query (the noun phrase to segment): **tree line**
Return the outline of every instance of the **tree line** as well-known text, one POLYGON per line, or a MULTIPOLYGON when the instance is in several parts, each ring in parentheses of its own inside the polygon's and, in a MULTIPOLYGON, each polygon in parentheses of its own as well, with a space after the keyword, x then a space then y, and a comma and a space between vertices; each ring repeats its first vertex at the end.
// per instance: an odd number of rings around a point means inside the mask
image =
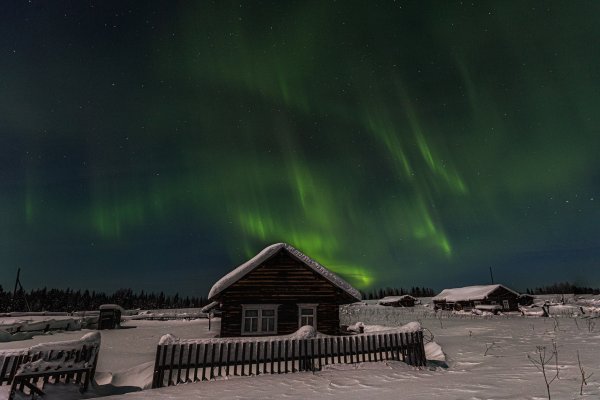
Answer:
POLYGON ((57 289, 34 289, 27 292, 19 289, 13 299, 13 293, 5 291, 0 285, 0 312, 22 311, 43 312, 41 311, 64 312, 95 310, 102 304, 117 304, 126 309, 166 309, 202 307, 208 303, 207 299, 201 296, 189 296, 183 297, 178 294, 169 295, 162 292, 158 293, 134 292, 131 288, 120 289, 111 294, 87 290, 57 289))
POLYGON ((592 294, 596 295, 600 294, 600 288, 596 288, 580 286, 567 282, 560 283, 555 283, 551 285, 542 287, 530 288, 526 288, 526 293, 532 295, 557 294, 592 294))
POLYGON ((383 288, 375 289, 369 292, 361 291, 362 298, 367 300, 380 299, 387 296, 393 296, 410 295, 414 297, 433 297, 435 294, 432 288, 418 287, 412 287, 408 290, 404 288, 393 288, 387 287, 383 288))

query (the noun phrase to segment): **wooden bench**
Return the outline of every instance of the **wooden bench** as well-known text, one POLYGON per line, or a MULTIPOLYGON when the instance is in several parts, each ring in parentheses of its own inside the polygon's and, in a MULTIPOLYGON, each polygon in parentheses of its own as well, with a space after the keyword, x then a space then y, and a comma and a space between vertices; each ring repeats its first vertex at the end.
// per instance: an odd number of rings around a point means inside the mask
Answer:
POLYGON ((85 392, 94 376, 96 367, 100 343, 98 333, 93 333, 85 336, 80 341, 64 342, 34 346, 29 349, 13 352, 0 353, 0 385, 11 385, 9 400, 13 398, 16 392, 20 392, 27 396, 44 395, 43 389, 46 384, 66 383, 80 385, 80 391, 85 392))

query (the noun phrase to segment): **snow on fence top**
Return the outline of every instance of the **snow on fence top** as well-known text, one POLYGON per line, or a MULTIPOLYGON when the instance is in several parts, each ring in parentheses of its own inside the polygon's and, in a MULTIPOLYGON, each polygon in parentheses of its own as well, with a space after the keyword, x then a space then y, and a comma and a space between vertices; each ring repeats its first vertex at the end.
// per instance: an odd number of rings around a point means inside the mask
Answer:
POLYGON ((471 286, 460 288, 445 289, 431 300, 435 301, 440 301, 453 302, 460 301, 483 300, 487 298, 487 296, 497 289, 501 287, 513 293, 518 294, 512 290, 500 284, 494 285, 487 285, 471 286))
POLYGON ((51 350, 56 351, 65 350, 80 349, 84 346, 93 346, 100 347, 101 337, 100 333, 96 331, 97 332, 91 332, 86 334, 78 340, 51 342, 39 344, 33 346, 28 349, 30 353, 42 352, 46 352, 51 350))
POLYGON ((356 299, 361 300, 361 293, 353 287, 339 276, 328 270, 317 262, 304 254, 287 243, 277 243, 267 247, 251 259, 241 265, 226 275, 214 284, 209 293, 208 297, 210 300, 253 270, 279 251, 280 249, 284 249, 307 266, 356 299))
MULTIPOLYGON (((243 342, 270 341, 279 341, 317 338, 335 337, 317 332, 312 326, 303 326, 295 332, 289 335, 267 336, 254 336, 238 337, 216 338, 186 339, 182 339, 170 334, 163 335, 159 341, 159 345, 188 344, 230 343, 243 342)), ((404 333, 417 332, 423 330, 419 322, 411 322, 399 327, 380 327, 368 333, 404 333)), ((365 335, 361 334, 356 336, 365 335)))
POLYGON ((30 353, 30 354, 42 352, 66 350, 81 349, 84 345, 88 347, 93 345, 100 347, 101 337, 99 332, 91 332, 86 334, 77 340, 50 342, 38 344, 27 348, 3 350, 0 350, 0 357, 30 353))

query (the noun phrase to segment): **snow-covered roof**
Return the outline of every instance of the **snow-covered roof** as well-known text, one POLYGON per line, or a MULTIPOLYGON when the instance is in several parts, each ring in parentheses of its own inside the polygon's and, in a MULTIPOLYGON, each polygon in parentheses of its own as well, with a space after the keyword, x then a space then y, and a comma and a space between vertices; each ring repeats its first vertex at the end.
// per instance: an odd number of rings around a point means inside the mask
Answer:
POLYGON ((210 303, 201 308, 201 312, 206 313, 210 312, 213 309, 219 306, 220 304, 219 302, 215 301, 214 301, 210 303))
POLYGON ((125 310, 120 306, 116 304, 103 304, 99 306, 99 310, 118 310, 122 312, 125 310))
POLYGON ((208 298, 212 299, 231 285, 239 280, 274 255, 280 250, 283 249, 299 260, 307 266, 356 299, 361 300, 361 293, 340 277, 327 269, 317 262, 304 254, 287 243, 279 243, 268 246, 251 259, 234 269, 214 284, 209 293, 208 298))
POLYGON ((415 297, 408 295, 403 295, 399 296, 388 296, 384 297, 379 300, 378 299, 378 304, 386 304, 399 302, 405 300, 411 300, 415 301, 416 299, 415 297))
POLYGON ((494 285, 487 285, 471 286, 460 288, 445 289, 436 296, 431 299, 434 301, 439 301, 454 302, 459 301, 482 300, 486 299, 489 294, 501 287, 513 293, 518 296, 518 293, 500 284, 496 284, 494 285))

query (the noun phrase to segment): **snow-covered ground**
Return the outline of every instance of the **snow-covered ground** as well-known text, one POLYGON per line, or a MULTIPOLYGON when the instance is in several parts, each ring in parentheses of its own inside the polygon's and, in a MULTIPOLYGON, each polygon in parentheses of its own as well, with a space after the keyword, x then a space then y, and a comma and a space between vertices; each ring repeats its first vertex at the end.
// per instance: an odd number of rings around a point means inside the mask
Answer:
MULTIPOLYGON (((106 398, 131 400, 146 399, 233 398, 246 399, 304 398, 391 399, 547 399, 543 376, 529 360, 528 355, 535 356, 538 346, 545 346, 548 352, 557 344, 559 377, 550 386, 552 399, 600 399, 600 319, 588 318, 590 314, 573 318, 579 305, 554 306, 559 318, 523 317, 519 315, 485 317, 446 314, 440 319, 428 307, 390 308, 371 304, 341 315, 344 323, 351 324, 360 320, 367 325, 397 326, 404 323, 418 320, 435 342, 441 346, 447 358, 448 368, 432 367, 419 370, 398 362, 387 362, 337 366, 315 373, 301 373, 252 377, 234 377, 217 381, 185 384, 174 387, 128 393, 106 398), (584 396, 579 396, 580 374, 577 358, 578 350, 586 375, 593 373, 583 390, 584 396)), ((212 337, 218 330, 218 319, 212 319, 212 330, 208 332, 208 319, 186 321, 128 321, 123 326, 133 328, 101 332, 102 340, 97 376, 98 383, 85 397, 138 390, 150 383, 156 346, 161 336, 167 332, 184 339, 212 337)), ((87 330, 38 336, 24 342, 0 343, 0 349, 26 347, 46 341, 79 339, 87 330)), ((62 387, 49 388, 46 400, 80 398, 75 390, 70 398, 62 387)), ((557 367, 553 361, 546 372, 553 376, 557 367)), ((588 298, 590 309, 599 305, 588 298)))

